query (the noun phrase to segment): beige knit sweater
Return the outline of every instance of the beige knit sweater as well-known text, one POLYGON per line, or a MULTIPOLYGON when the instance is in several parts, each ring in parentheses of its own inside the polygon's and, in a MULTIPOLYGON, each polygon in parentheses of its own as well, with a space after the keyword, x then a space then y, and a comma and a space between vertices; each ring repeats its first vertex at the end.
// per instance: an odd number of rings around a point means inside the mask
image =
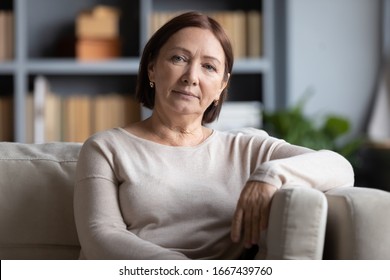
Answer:
POLYGON ((243 248, 243 243, 233 244, 230 239, 230 229, 232 217, 242 188, 248 180, 264 181, 279 187, 290 185, 313 187, 324 191, 328 189, 342 186, 353 185, 353 171, 349 162, 339 155, 330 151, 314 152, 308 149, 291 145, 281 140, 270 137, 263 130, 249 129, 236 133, 214 131, 212 135, 201 144, 193 147, 176 147, 163 145, 137 137, 120 128, 116 128, 94 135, 84 144, 79 157, 74 201, 76 225, 82 249, 82 256, 89 259, 233 259, 239 256, 243 248))

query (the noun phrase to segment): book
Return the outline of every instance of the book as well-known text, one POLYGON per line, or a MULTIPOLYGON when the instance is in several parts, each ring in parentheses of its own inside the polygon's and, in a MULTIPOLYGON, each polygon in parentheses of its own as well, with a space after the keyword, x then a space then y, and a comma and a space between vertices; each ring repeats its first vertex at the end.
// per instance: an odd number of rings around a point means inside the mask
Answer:
POLYGON ((263 51, 262 48, 263 29, 262 28, 262 19, 261 12, 256 10, 252 10, 247 12, 247 56, 250 57, 258 57, 262 56, 263 51))
POLYGON ((183 12, 181 11, 171 11, 169 12, 156 12, 152 13, 152 14, 149 21, 150 23, 150 28, 149 33, 150 37, 154 33, 163 25, 175 16, 180 14, 183 12))
MULTIPOLYGON (((133 95, 129 94, 112 93, 100 94, 96 95, 82 94, 61 95, 52 91, 47 78, 43 76, 37 76, 34 81, 34 89, 33 93, 26 94, 26 142, 31 143, 38 143, 62 141, 71 142, 83 142, 94 133, 116 127, 121 127, 140 120, 141 110, 140 105, 133 95)), ((5 103, 0 98, 1 104, 5 103)), ((0 129, 4 126, 0 124, 0 129)), ((1 117, 0 122, 4 119, 1 117)))
POLYGON ((34 80, 34 92, 26 95, 26 140, 30 143, 40 143, 60 141, 62 140, 62 102, 60 96, 52 92, 48 79, 44 76, 37 76, 34 80))
POLYGON ((125 101, 124 104, 124 116, 125 124, 133 123, 138 122, 141 120, 141 107, 139 103, 136 99, 134 95, 126 94, 124 96, 125 101))
POLYGON ((110 94, 100 95, 96 96, 93 100, 93 104, 92 115, 91 119, 93 120, 93 132, 97 132, 116 127, 121 127, 127 125, 127 124, 136 122, 140 120, 140 106, 133 96, 125 94, 109 93, 110 94))
MULTIPOLYGON (((245 11, 241 10, 236 10, 232 11, 228 10, 217 10, 219 11, 206 12, 206 14, 218 21, 230 39, 232 44, 233 52, 235 58, 254 57, 260 57, 262 53, 262 23, 261 12, 256 10, 245 11)), ((150 18, 150 36, 165 23, 180 12, 176 11, 174 12, 154 12, 150 18)))
POLYGON ((13 141, 13 136, 14 132, 13 127, 14 114, 13 105, 13 97, 8 95, 4 95, 6 96, 0 96, 0 141, 13 141))
POLYGON ((14 20, 13 13, 10 11, 0 11, 0 61, 10 60, 13 58, 14 48, 14 20))
POLYGON ((5 16, 5 12, 0 10, 0 61, 2 61, 6 60, 6 30, 6 25, 5 20, 6 22, 5 16))
POLYGON ((85 95, 74 94, 63 98, 63 104, 63 141, 68 142, 84 142, 91 134, 91 100, 89 96, 85 95))
POLYGON ((26 143, 34 143, 34 96, 33 92, 30 92, 26 94, 25 101, 25 119, 26 139, 26 143))
POLYGON ((34 103, 34 143, 45 143, 45 118, 44 114, 45 110, 45 98, 47 93, 49 89, 49 83, 45 76, 37 76, 34 80, 33 105, 34 103))
POLYGON ((11 60, 13 59, 14 37, 14 22, 13 13, 10 11, 6 11, 5 14, 5 59, 7 60, 11 60))
POLYGON ((46 93, 45 99, 44 112, 44 125, 45 129, 44 134, 45 142, 52 142, 61 141, 62 139, 62 99, 59 94, 53 93, 51 90, 46 93))
POLYGON ((247 56, 247 24, 246 26, 247 18, 246 13, 243 11, 237 10, 239 11, 231 12, 229 16, 230 17, 232 22, 231 25, 233 36, 233 42, 235 50, 235 57, 238 58, 243 58, 247 56))
POLYGON ((261 102, 255 101, 228 101, 222 105, 222 108, 218 119, 212 123, 208 125, 211 128, 222 131, 242 128, 246 127, 261 128, 262 126, 262 106, 261 102))

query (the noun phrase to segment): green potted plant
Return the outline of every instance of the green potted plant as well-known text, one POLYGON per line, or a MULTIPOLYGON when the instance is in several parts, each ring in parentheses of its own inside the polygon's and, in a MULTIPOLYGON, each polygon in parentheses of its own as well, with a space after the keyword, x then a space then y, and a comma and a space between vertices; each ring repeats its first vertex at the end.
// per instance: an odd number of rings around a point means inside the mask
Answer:
POLYGON ((344 117, 331 114, 325 116, 322 122, 318 122, 318 120, 305 116, 303 110, 309 96, 305 95, 298 103, 297 105, 291 108, 272 112, 264 112, 263 118, 265 130, 271 135, 284 139, 289 143, 311 148, 316 150, 325 149, 336 151, 348 159, 355 168, 359 165, 357 154, 358 149, 362 143, 362 139, 354 139, 346 143, 342 143, 339 139, 343 136, 350 130, 350 122, 344 117))

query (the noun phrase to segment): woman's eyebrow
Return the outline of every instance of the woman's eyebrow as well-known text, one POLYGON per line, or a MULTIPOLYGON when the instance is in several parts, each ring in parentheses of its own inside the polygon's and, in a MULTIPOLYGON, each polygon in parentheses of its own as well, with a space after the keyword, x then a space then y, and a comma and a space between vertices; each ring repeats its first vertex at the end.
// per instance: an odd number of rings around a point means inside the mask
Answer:
POLYGON ((187 53, 191 53, 189 50, 183 47, 175 46, 177 47, 173 47, 169 50, 173 51, 171 50, 180 50, 187 53))
POLYGON ((202 57, 204 57, 204 58, 212 60, 220 64, 221 64, 220 60, 217 58, 213 56, 206 55, 202 57))
MULTIPOLYGON (((192 52, 187 49, 183 47, 175 46, 177 47, 173 47, 169 50, 180 50, 186 53, 191 54, 191 53, 192 52)), ((222 64, 220 60, 217 58, 211 55, 204 55, 203 58, 204 58, 215 61, 216 62, 220 64, 222 64)))

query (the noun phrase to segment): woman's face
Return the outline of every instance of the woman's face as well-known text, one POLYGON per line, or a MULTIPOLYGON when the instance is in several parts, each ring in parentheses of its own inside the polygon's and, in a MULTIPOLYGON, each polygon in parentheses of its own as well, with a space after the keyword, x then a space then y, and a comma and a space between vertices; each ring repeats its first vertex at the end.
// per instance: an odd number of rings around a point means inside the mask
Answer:
POLYGON ((209 30, 193 27, 189 27, 180 30, 171 37, 160 50, 156 61, 151 62, 148 68, 149 80, 155 83, 155 99, 154 110, 162 111, 171 114, 191 115, 197 117, 202 117, 204 112, 207 108, 214 100, 218 100, 222 90, 227 86, 227 81, 223 79, 225 70, 225 57, 223 49, 220 43, 213 34, 209 30))

